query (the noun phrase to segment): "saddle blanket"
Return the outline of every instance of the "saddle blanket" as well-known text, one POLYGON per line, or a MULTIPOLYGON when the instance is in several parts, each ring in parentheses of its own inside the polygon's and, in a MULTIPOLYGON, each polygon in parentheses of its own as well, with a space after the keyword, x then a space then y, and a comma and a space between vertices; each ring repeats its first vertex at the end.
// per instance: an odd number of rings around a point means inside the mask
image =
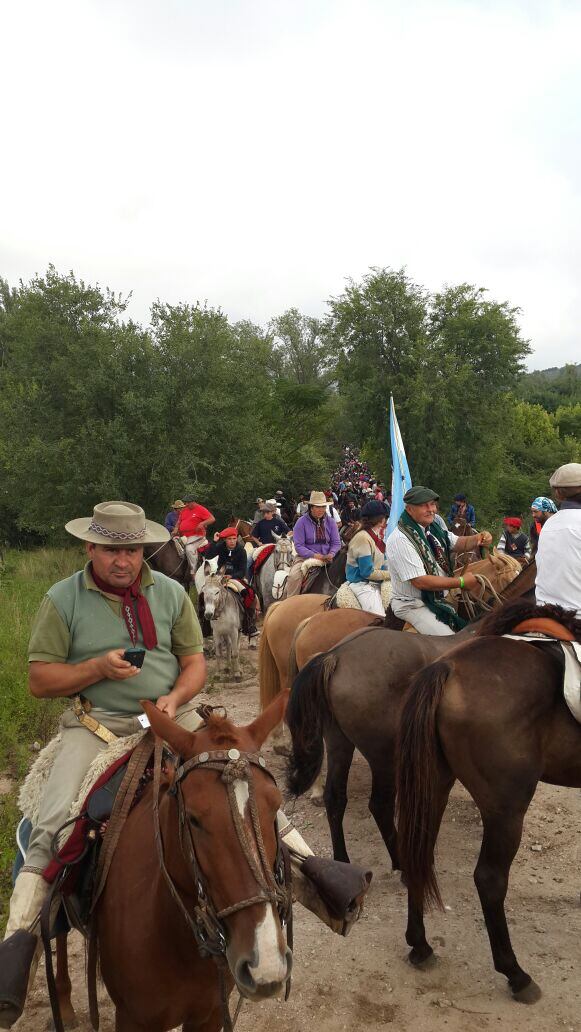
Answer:
POLYGON ((275 548, 275 544, 268 544, 260 547, 256 552, 254 558, 254 574, 256 574, 261 567, 273 552, 275 548))
POLYGON ((576 642, 559 640, 535 633, 530 635, 520 634, 508 634, 503 636, 513 640, 542 645, 543 642, 555 642, 561 647, 564 659, 564 669, 563 688, 565 701, 572 715, 577 722, 581 723, 581 644, 576 642))
MULTIPOLYGON (((97 755, 88 769, 77 796, 70 808, 69 816, 71 820, 80 816, 85 810, 89 796, 105 785, 128 761, 133 750, 148 732, 145 730, 120 738, 110 744, 97 755)), ((57 734, 39 754, 21 787, 18 798, 18 806, 23 815, 33 826, 38 822, 41 797, 60 747, 61 736, 57 734)), ((58 840, 59 851, 58 860, 53 860, 43 872, 46 881, 52 882, 62 868, 62 864, 75 860, 84 849, 86 832, 90 829, 87 820, 79 820, 64 828, 58 840)))
MULTIPOLYGON (((336 598, 337 608, 361 609, 362 608, 356 596, 351 589, 348 582, 344 582, 340 587, 337 592, 336 598)), ((390 581, 383 581, 381 584, 381 599, 384 610, 387 611, 391 601, 392 587, 390 581)))

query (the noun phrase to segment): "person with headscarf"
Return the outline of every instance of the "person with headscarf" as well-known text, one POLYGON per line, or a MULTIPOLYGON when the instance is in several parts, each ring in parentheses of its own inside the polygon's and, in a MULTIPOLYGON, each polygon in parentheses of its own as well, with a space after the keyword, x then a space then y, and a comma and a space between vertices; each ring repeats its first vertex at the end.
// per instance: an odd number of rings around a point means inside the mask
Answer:
POLYGON ((531 504, 532 521, 529 532, 532 556, 537 552, 540 535, 546 521, 557 512, 557 508, 554 502, 549 498, 545 496, 537 496, 531 504))

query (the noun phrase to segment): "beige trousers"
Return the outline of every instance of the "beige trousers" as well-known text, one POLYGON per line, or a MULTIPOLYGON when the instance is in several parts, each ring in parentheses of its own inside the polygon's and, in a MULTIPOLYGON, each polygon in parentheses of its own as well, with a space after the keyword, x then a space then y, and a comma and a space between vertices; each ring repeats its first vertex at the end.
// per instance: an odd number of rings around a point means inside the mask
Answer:
POLYGON ((438 620, 434 613, 419 599, 406 602, 396 601, 392 598, 391 603, 391 608, 394 614, 400 619, 408 622, 421 634, 444 636, 453 635, 454 631, 446 624, 438 620))
MULTIPOLYGON (((95 757, 107 748, 107 744, 78 722, 72 710, 66 710, 61 719, 60 730, 62 738, 60 750, 53 765, 42 796, 38 822, 32 831, 26 856, 24 871, 41 873, 52 858, 51 844, 54 834, 69 817, 71 806, 77 797, 86 774, 95 757)), ((136 716, 108 715, 93 707, 91 715, 116 735, 122 737, 134 734, 143 729, 136 716)), ((191 701, 178 709, 175 721, 188 730, 195 730, 202 722, 195 710, 198 701, 191 701)))
POLYGON ((299 594, 303 576, 301 567, 305 560, 304 557, 296 557, 294 560, 289 572, 286 582, 285 595, 287 598, 294 595, 299 594))

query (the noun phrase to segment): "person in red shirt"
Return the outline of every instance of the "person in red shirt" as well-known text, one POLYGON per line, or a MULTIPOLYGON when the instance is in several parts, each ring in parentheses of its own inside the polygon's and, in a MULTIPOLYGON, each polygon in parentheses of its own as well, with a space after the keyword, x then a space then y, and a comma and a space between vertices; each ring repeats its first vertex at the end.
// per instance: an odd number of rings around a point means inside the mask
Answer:
POLYGON ((190 565, 192 576, 194 576, 198 565, 198 551, 201 546, 206 543, 206 529, 215 522, 215 518, 211 512, 204 507, 198 504, 192 496, 186 496, 184 500, 185 506, 180 512, 176 526, 172 536, 181 538, 184 544, 187 557, 190 565))

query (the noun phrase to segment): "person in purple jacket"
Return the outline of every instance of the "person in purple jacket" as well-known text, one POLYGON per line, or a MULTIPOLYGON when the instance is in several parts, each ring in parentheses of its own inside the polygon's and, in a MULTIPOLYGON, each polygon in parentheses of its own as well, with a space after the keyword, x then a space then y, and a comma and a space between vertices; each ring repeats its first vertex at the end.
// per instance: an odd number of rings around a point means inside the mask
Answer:
POLYGON ((308 512, 297 520, 293 528, 295 549, 297 554, 287 579, 286 590, 286 597, 299 593, 302 581, 301 566, 306 559, 316 559, 323 563, 330 563, 341 547, 341 543, 336 522, 329 514, 327 500, 323 491, 312 491, 308 501, 308 512))

